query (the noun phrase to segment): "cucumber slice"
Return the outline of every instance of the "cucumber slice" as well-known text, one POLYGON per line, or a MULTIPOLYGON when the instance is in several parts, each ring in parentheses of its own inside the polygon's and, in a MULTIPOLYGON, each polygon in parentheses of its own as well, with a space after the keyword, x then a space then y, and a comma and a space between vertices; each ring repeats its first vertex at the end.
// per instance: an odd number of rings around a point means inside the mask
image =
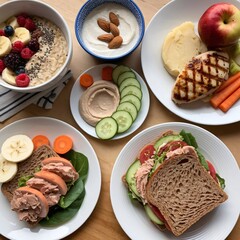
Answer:
POLYGON ((131 114, 128 112, 123 110, 119 110, 112 114, 112 119, 113 117, 116 121, 118 125, 118 129, 117 133, 122 133, 129 129, 131 126, 133 122, 133 120, 131 114))
POLYGON ((117 107, 117 111, 123 110, 129 112, 131 116, 133 121, 135 121, 136 118, 138 114, 137 107, 136 109, 135 105, 130 102, 124 102, 118 105, 120 106, 117 107))
POLYGON ((112 76, 114 82, 117 83, 118 78, 120 74, 127 71, 131 71, 132 70, 128 67, 124 65, 118 65, 113 69, 112 76))
POLYGON ((133 162, 128 169, 126 173, 126 180, 130 189, 136 196, 140 197, 140 196, 137 190, 136 181, 135 175, 137 171, 141 165, 140 161, 138 160, 137 160, 133 162))
POLYGON ((132 77, 132 78, 136 78, 136 76, 134 72, 132 71, 128 71, 121 73, 118 78, 117 80, 117 84, 119 87, 122 82, 123 81, 127 78, 132 77))
POLYGON ((141 107, 141 100, 139 98, 132 94, 130 94, 125 96, 121 99, 120 103, 127 102, 132 102, 130 103, 134 104, 137 109, 137 111, 139 111, 141 107))
POLYGON ((130 86, 135 86, 141 89, 141 86, 139 81, 135 78, 128 78, 123 81, 122 82, 119 86, 119 91, 121 92, 125 87, 130 86))
POLYGON ((97 124, 95 128, 96 133, 99 138, 102 139, 106 139, 104 140, 110 139, 116 135, 118 129, 118 125, 115 119, 111 117, 106 117, 102 119, 97 123, 97 124))
POLYGON ((155 223, 160 225, 164 225, 164 224, 155 214, 147 204, 143 206, 145 207, 144 208, 149 218, 155 223))
POLYGON ((142 93, 141 89, 137 88, 139 87, 133 86, 129 86, 125 87, 121 92, 120 95, 121 100, 124 96, 131 94, 135 95, 136 96, 141 100, 142 98, 142 93))

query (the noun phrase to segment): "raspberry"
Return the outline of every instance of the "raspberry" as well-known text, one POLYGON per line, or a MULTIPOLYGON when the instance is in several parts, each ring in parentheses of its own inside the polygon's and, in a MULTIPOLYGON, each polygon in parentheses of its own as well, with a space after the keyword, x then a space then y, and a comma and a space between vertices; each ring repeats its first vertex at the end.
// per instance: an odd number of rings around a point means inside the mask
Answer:
POLYGON ((26 17, 22 15, 18 15, 20 16, 17 16, 17 21, 20 27, 24 27, 24 26, 26 22, 26 17))
POLYGON ((20 73, 22 74, 17 75, 16 79, 16 83, 18 87, 27 87, 29 85, 30 79, 28 75, 24 73, 20 73))
POLYGON ((24 27, 26 28, 31 32, 35 30, 36 28, 36 26, 32 19, 28 17, 28 19, 27 17, 25 23, 24 27))
POLYGON ((25 62, 18 53, 10 52, 10 53, 3 58, 3 59, 5 66, 9 68, 14 71, 20 66, 25 66, 25 62))
POLYGON ((4 61, 1 59, 0 60, 0 74, 1 74, 5 67, 4 61))
POLYGON ((0 36, 5 36, 5 31, 2 29, 0 29, 0 36))
POLYGON ((39 49, 39 44, 37 40, 35 39, 34 39, 30 40, 30 42, 28 44, 28 46, 32 51, 37 52, 39 49))
POLYGON ((22 58, 27 60, 31 58, 34 54, 34 53, 30 48, 26 47, 24 48, 23 48, 21 52, 21 56, 22 58))
POLYGON ((12 46, 12 51, 15 52, 21 52, 21 51, 24 47, 24 43, 20 41, 15 41, 12 46))

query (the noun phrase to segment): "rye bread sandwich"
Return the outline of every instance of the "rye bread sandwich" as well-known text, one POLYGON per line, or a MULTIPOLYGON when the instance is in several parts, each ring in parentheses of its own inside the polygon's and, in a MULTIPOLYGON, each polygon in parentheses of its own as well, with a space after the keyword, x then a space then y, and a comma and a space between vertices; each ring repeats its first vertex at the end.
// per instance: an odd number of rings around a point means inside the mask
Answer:
POLYGON ((2 184, 1 188, 2 192, 9 201, 11 209, 17 213, 19 220, 24 221, 30 225, 28 226, 34 226, 40 221, 48 215, 50 208, 58 204, 62 196, 66 195, 69 189, 79 177, 79 175, 69 160, 60 157, 49 145, 42 145, 36 149, 28 159, 18 164, 18 171, 14 178, 11 180, 2 184))
POLYGON ((154 224, 161 230, 169 229, 175 236, 179 236, 189 229, 195 223, 222 203, 227 200, 228 196, 223 190, 225 186, 225 182, 216 171, 212 163, 204 158, 199 149, 195 139, 191 133, 186 133, 183 129, 179 134, 170 130, 161 135, 158 140, 145 146, 140 152, 136 159, 129 168, 123 177, 123 181, 128 189, 130 198, 136 200, 142 204, 145 210, 147 215, 154 224))

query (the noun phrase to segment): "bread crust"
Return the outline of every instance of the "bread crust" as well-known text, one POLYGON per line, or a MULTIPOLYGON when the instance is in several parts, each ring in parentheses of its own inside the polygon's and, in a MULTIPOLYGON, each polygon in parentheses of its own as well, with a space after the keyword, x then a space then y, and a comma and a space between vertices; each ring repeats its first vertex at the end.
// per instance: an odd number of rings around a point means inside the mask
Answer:
POLYGON ((147 201, 157 207, 165 219, 174 235, 179 236, 201 218, 218 206, 223 202, 227 200, 228 196, 213 179, 203 166, 201 164, 195 151, 192 147, 186 146, 190 149, 188 153, 186 153, 179 155, 174 155, 165 160, 158 168, 151 177, 147 185, 146 192, 147 201))

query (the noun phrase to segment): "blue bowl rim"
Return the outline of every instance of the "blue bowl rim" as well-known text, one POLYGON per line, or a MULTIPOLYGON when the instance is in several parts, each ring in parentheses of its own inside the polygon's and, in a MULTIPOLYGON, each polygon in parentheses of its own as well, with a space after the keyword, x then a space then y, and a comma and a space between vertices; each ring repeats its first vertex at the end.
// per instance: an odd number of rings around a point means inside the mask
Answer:
MULTIPOLYGON (((136 49, 140 44, 143 38, 145 31, 145 21, 142 12, 136 3, 132 0, 128 0, 134 7, 137 11, 140 17, 141 21, 141 23, 140 21, 142 31, 140 33, 138 40, 134 46, 133 48, 126 52, 121 55, 113 57, 106 57, 99 55, 96 54, 92 52, 87 48, 82 40, 78 31, 77 30, 77 24, 79 19, 81 15, 83 10, 87 7, 89 3, 94 1, 96 0, 89 0, 83 4, 78 13, 75 20, 75 35, 78 41, 78 42, 85 51, 89 54, 97 58, 107 60, 115 60, 120 59, 126 56, 127 56, 136 50, 136 49)), ((107 0, 107 1, 100 4, 99 5, 99 6, 105 3, 110 2, 111 2, 111 0, 107 0)), ((115 3, 118 4, 122 4, 120 3, 115 3)))

